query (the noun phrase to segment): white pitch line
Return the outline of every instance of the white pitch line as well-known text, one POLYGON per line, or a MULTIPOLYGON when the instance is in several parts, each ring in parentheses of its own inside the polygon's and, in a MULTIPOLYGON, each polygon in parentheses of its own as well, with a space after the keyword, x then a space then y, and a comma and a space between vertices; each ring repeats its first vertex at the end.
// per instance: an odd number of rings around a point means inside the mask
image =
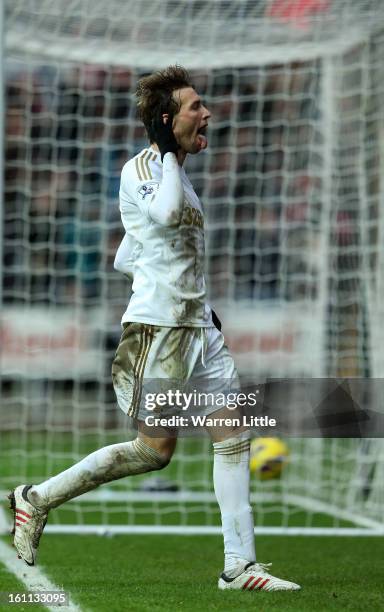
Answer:
MULTIPOLYGON (((0 540, 0 562, 4 564, 8 571, 15 575, 18 580, 23 583, 28 591, 58 591, 62 590, 54 583, 50 581, 40 568, 36 566, 30 567, 25 564, 22 560, 18 559, 15 550, 0 540)), ((68 605, 58 605, 54 606, 46 604, 42 604, 51 612, 58 612, 59 609, 63 609, 66 612, 81 612, 81 608, 72 601, 70 597, 68 605)))

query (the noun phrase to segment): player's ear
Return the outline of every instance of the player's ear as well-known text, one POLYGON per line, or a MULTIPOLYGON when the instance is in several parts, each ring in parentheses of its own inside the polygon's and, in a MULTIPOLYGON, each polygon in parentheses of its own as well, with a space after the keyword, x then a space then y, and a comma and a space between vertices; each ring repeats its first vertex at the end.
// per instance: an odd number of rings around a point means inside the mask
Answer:
POLYGON ((162 120, 165 126, 168 123, 169 119, 169 113, 163 113, 162 116, 162 120))

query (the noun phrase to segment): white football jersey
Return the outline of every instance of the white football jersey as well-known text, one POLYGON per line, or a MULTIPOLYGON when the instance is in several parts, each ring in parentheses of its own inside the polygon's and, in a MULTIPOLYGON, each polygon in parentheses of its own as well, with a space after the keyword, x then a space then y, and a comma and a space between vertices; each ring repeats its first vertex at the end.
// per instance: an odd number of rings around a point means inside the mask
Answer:
POLYGON ((119 249, 128 250, 123 259, 129 262, 129 268, 133 275, 132 295, 121 322, 138 322, 169 327, 209 327, 213 326, 210 307, 206 303, 206 289, 204 275, 204 226, 202 206, 183 168, 180 169, 184 193, 184 205, 180 225, 176 226, 165 226, 155 222, 150 217, 148 211, 149 204, 155 196, 162 179, 162 166, 160 154, 153 149, 148 147, 126 163, 122 171, 120 190, 120 208, 122 221, 127 235, 125 242, 119 249))

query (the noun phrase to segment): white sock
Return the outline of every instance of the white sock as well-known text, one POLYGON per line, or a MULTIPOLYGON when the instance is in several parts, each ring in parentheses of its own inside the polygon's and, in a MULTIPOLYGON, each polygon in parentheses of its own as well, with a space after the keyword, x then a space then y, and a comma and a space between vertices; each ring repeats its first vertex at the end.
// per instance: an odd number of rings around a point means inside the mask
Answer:
POLYGON ((224 546, 225 562, 224 571, 230 578, 238 575, 242 570, 246 562, 255 562, 254 524, 252 510, 249 499, 249 432, 244 432, 239 435, 218 443, 214 443, 214 469, 213 474, 215 494, 220 507, 224 540, 224 546))
POLYGON ((28 492, 28 497, 31 503, 38 508, 49 509, 58 506, 64 502, 93 489, 104 483, 131 475, 143 473, 163 468, 167 463, 163 456, 154 449, 145 444, 139 437, 133 441, 111 445, 100 449, 87 456, 75 465, 38 485, 34 485, 28 492))

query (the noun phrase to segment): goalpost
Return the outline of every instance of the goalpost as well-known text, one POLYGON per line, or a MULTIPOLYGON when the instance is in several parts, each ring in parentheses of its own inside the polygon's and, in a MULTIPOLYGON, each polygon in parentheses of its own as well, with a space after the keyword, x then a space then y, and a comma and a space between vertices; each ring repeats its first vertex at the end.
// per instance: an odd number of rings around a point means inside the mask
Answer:
MULTIPOLYGON (((292 0, 108 0, 5 1, 4 89, 6 102, 5 185, 2 212, 4 226, 0 328, 0 493, 21 482, 40 482, 97 448, 132 436, 116 404, 110 382, 110 365, 120 332, 119 322, 129 296, 127 281, 112 269, 114 255, 122 236, 117 200, 120 171, 125 161, 146 145, 145 133, 135 114, 134 90, 140 75, 176 62, 187 67, 213 116, 207 151, 188 160, 186 170, 206 209, 207 278, 211 301, 223 320, 225 334, 243 379, 283 378, 300 380, 289 400, 292 415, 301 413, 300 379, 373 379, 362 404, 378 415, 382 414, 380 382, 372 383, 383 376, 383 186, 381 178, 383 169, 384 9, 378 1, 305 3, 292 0)), ((378 418, 377 439, 301 437, 286 440, 292 455, 280 481, 251 482, 257 530, 265 533, 384 534, 384 452, 378 418)), ((76 499, 52 513, 47 531, 111 533, 118 532, 218 533, 220 529, 211 476, 212 456, 209 440, 181 439, 171 465, 155 479, 148 475, 123 479, 76 499)), ((5 528, 0 505, 0 529, 5 528)))

